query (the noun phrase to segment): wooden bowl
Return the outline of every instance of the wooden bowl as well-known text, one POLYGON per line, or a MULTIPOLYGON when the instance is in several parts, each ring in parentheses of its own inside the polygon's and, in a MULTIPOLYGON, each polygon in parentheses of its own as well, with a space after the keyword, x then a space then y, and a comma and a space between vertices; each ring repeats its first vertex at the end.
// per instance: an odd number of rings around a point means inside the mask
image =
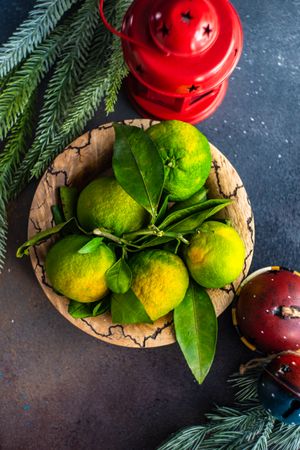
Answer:
MULTIPOLYGON (((111 168, 111 162, 114 139, 114 131, 111 123, 100 126, 78 138, 58 156, 44 174, 38 186, 34 196, 29 216, 28 233, 29 238, 39 231, 53 226, 51 206, 57 203, 57 187, 64 185, 68 186, 74 185, 81 189, 90 181, 101 173, 111 168)), ((30 254, 31 260, 35 274, 44 292, 53 305, 66 319, 85 332, 97 338, 116 345, 141 348, 161 346, 175 342, 172 317, 171 313, 152 324, 130 325, 113 324, 109 313, 94 318, 74 319, 68 314, 68 299, 55 293, 48 282, 44 268, 45 257, 48 250, 53 243, 54 239, 50 239, 31 249, 30 254)), ((222 218, 229 218, 245 243, 246 249, 246 254, 243 272, 235 282, 221 289, 210 289, 208 292, 213 302, 217 315, 221 314, 232 301, 236 290, 243 278, 247 275, 252 259, 254 243, 254 220, 249 200, 242 181, 234 168, 218 149, 211 145, 212 157, 212 167, 207 183, 211 197, 222 197, 234 200, 232 204, 226 208, 220 213, 222 218)), ((156 122, 147 119, 126 120, 126 124, 147 128, 156 122)))

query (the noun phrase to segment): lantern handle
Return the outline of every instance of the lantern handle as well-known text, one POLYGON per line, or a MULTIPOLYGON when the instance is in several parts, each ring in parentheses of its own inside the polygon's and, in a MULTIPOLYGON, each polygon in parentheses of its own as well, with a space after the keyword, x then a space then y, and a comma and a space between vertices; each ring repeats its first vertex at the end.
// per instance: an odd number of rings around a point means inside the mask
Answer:
POLYGON ((139 46, 144 48, 145 49, 149 50, 151 48, 143 43, 132 38, 126 34, 119 31, 112 26, 107 20, 105 16, 103 8, 104 2, 104 0, 100 0, 99 5, 99 11, 101 19, 106 28, 112 33, 120 38, 139 46))

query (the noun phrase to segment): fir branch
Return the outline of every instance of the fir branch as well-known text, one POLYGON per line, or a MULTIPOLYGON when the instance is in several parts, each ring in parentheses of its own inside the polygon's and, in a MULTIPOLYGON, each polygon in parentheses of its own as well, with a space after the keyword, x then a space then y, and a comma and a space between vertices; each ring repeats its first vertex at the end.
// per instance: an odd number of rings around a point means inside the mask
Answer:
POLYGON ((263 366, 266 362, 261 364, 260 369, 252 369, 245 375, 234 375, 231 381, 237 390, 236 398, 239 400, 234 408, 224 407, 217 407, 214 412, 206 415, 208 421, 203 425, 185 428, 174 435, 166 442, 159 446, 157 450, 268 450, 299 450, 300 446, 300 427, 283 424, 275 420, 262 406, 258 400, 256 389, 252 388, 257 386, 257 382, 263 366))
POLYGON ((128 74, 128 70, 124 63, 123 58, 122 51, 120 47, 120 43, 115 42, 110 62, 111 67, 115 67, 115 70, 110 72, 108 80, 108 88, 106 92, 105 106, 105 110, 107 114, 108 114, 114 111, 114 107, 116 103, 119 91, 121 87, 122 81, 127 74, 128 74))
POLYGON ((40 82, 56 60, 60 50, 60 46, 66 35, 70 22, 68 21, 65 25, 61 25, 41 44, 37 48, 29 57, 6 81, 0 94, 0 139, 4 139, 17 120, 24 110, 30 97, 40 82))
POLYGON ((57 134, 59 127, 67 109, 68 102, 73 98, 79 78, 85 66, 94 30, 98 22, 97 8, 95 0, 86 0, 79 10, 76 12, 68 31, 68 39, 61 52, 61 57, 57 65, 54 73, 49 83, 44 97, 45 99, 36 132, 36 136, 31 148, 28 151, 23 161, 22 167, 17 172, 12 186, 12 190, 15 195, 24 187, 31 177, 30 172, 38 158, 57 134))
POLYGON ((87 64, 85 74, 89 73, 89 77, 82 77, 87 82, 80 87, 73 97, 73 102, 71 101, 67 110, 67 117, 54 138, 47 146, 35 164, 30 173, 37 178, 45 169, 59 152, 63 149, 78 135, 82 132, 88 120, 92 118, 95 112, 99 106, 104 95, 107 86, 106 69, 97 67, 93 64, 87 64))
POLYGON ((261 372, 261 365, 260 367, 247 371, 242 377, 239 373, 233 375, 229 378, 228 382, 237 388, 236 397, 237 401, 244 402, 250 402, 257 401, 257 381, 261 372))
POLYGON ((29 99, 29 100, 23 113, 18 120, 6 142, 4 149, 0 155, 0 196, 7 201, 10 199, 9 190, 16 170, 26 150, 26 146, 28 143, 28 139, 31 137, 32 133, 35 99, 35 91, 29 99))
POLYGON ((13 177, 17 167, 20 164, 21 158, 25 151, 27 142, 31 135, 32 131, 32 126, 34 114, 35 97, 34 93, 29 100, 29 101, 23 115, 18 120, 12 132, 8 138, 5 146, 0 156, 0 271, 2 271, 5 259, 6 250, 7 232, 8 228, 6 207, 7 203, 10 198, 10 188, 13 177))
POLYGON ((156 450, 174 450, 174 448, 182 450, 197 450, 205 437, 207 430, 205 426, 199 426, 194 426, 186 428, 175 434, 171 436, 171 438, 156 450), (176 447, 173 447, 175 443, 176 447))
MULTIPOLYGON (((109 72, 108 73, 108 88, 106 93, 105 106, 105 110, 107 114, 108 114, 114 111, 114 108, 121 85, 123 78, 128 74, 128 70, 124 62, 120 39, 114 35, 113 41, 111 57, 108 63, 109 72)), ((119 0, 117 3, 117 10, 116 23, 120 26, 123 17, 125 12, 128 8, 131 2, 130 0, 119 0)))
POLYGON ((277 422, 274 427, 274 429, 269 441, 270 448, 273 450, 299 450, 300 446, 300 427, 296 425, 294 427, 293 425, 287 426, 281 423, 277 422))
MULTIPOLYGON (((112 39, 111 35, 102 24, 96 30, 91 50, 86 67, 75 94, 67 109, 67 116, 65 121, 57 133, 52 142, 48 142, 47 148, 41 153, 31 172, 33 176, 38 177, 49 164, 54 157, 83 130, 86 124, 100 105, 104 95, 109 89, 114 79, 111 73, 116 73, 120 64, 120 57, 123 62, 122 55, 114 58, 113 61, 111 56, 115 50, 111 48, 110 44, 112 39)), ((106 16, 116 26, 120 26, 121 19, 130 2, 122 0, 121 2, 113 3, 107 5, 106 16)), ((118 80, 118 88, 122 80, 118 80)), ((119 49, 118 47, 117 54, 119 55, 119 49)))
POLYGON ((207 427, 207 437, 205 440, 205 449, 211 449, 220 448, 223 444, 227 450, 232 449, 254 450, 254 445, 258 445, 257 450, 265 450, 264 444, 270 431, 269 422, 273 425, 274 419, 259 405, 242 411, 240 409, 224 407, 218 407, 216 412, 205 415, 209 420, 207 427))
POLYGON ((50 34, 66 11, 70 9, 72 5, 78 2, 78 0, 37 0, 35 7, 29 14, 29 18, 23 22, 17 30, 3 46, 0 50, 0 78, 4 77, 6 75, 27 56, 50 34))
POLYGON ((45 99, 36 134, 36 140, 40 145, 39 151, 41 151, 58 129, 65 114, 68 103, 72 98, 81 75, 84 70, 94 31, 99 21, 97 13, 97 5, 95 0, 85 0, 83 6, 79 9, 69 30, 69 42, 62 48, 62 57, 58 62, 54 73, 50 81, 44 97, 45 99))
POLYGON ((275 419, 270 416, 269 416, 267 421, 262 421, 258 424, 262 426, 263 422, 264 424, 264 428, 261 433, 259 437, 255 436, 255 441, 253 438, 253 442, 250 445, 249 450, 266 450, 269 448, 268 444, 268 440, 272 432, 274 427, 275 419))

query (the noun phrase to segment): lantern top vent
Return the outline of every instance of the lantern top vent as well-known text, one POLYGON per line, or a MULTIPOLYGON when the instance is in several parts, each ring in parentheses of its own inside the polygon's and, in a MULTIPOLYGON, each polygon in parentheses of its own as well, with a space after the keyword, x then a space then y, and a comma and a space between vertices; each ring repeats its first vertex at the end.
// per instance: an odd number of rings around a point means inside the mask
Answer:
POLYGON ((175 0, 171 2, 167 2, 163 0, 156 0, 153 5, 150 17, 150 32, 153 40, 163 51, 177 55, 187 56, 204 51, 207 47, 211 46, 219 33, 219 23, 218 16, 212 3, 208 0, 202 0, 195 2, 188 0, 175 0))
POLYGON ((242 51, 242 30, 238 15, 228 0, 134 0, 124 18, 122 26, 122 41, 125 60, 132 74, 144 85, 156 91, 173 96, 190 96, 202 92, 208 92, 227 78, 235 67, 242 51))

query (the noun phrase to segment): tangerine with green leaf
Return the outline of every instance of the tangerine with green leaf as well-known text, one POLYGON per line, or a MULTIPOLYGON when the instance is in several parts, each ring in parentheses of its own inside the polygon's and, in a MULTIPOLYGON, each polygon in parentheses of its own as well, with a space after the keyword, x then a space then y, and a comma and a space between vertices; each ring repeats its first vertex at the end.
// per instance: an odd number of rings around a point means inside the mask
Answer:
POLYGON ((135 231, 139 229, 146 223, 149 216, 146 210, 141 206, 130 196, 124 190, 114 177, 105 176, 97 178, 87 185, 80 193, 77 205, 77 215, 79 223, 85 230, 90 231, 96 228, 103 228, 118 236, 124 233, 135 231))
POLYGON ((131 288, 144 307, 150 319, 154 321, 168 313, 180 304, 184 297, 189 283, 189 277, 187 269, 180 257, 168 251, 157 249, 152 250, 145 250, 136 254, 129 262, 132 273, 132 283, 131 288))
POLYGON ((208 141, 206 137, 193 125, 183 122, 175 120, 168 120, 152 126, 146 131, 156 145, 164 163, 166 176, 164 188, 170 195, 170 200, 181 201, 186 200, 198 191, 204 184, 210 172, 212 158, 208 141))
POLYGON ((207 221, 202 224, 197 233, 193 235, 188 246, 185 251, 185 261, 192 276, 197 283, 207 288, 221 288, 235 280, 240 274, 243 268, 245 255, 245 246, 240 236, 234 228, 221 222, 213 221, 207 221))
POLYGON ((91 239, 90 237, 81 235, 69 235, 56 242, 50 249, 46 256, 45 267, 47 276, 54 290, 62 294, 71 299, 81 302, 92 302, 102 299, 108 292, 108 288, 105 276, 106 271, 115 263, 116 259, 114 252, 106 245, 102 242, 91 253, 78 253, 91 239))

